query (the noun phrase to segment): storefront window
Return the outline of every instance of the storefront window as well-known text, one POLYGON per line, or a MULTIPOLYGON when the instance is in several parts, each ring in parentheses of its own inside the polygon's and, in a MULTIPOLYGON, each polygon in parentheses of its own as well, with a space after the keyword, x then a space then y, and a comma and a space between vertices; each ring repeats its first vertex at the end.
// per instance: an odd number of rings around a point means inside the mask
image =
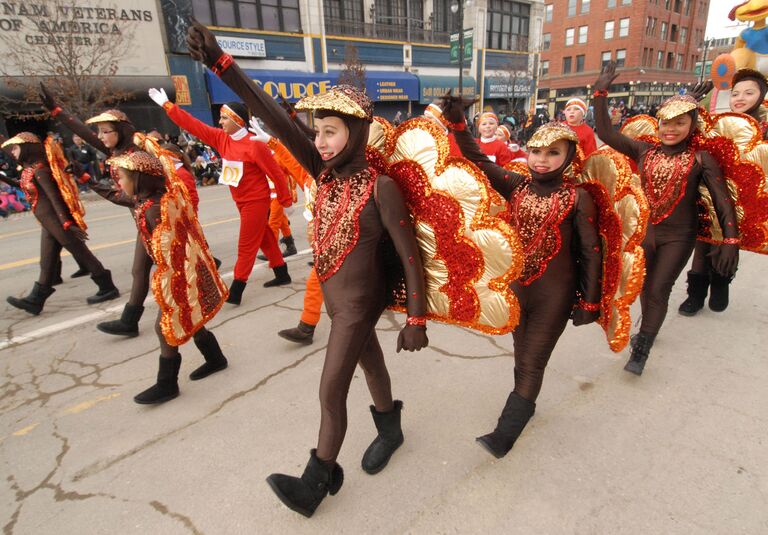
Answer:
POLYGON ((528 45, 530 10, 530 5, 510 0, 489 0, 487 16, 487 48, 503 50, 528 50, 528 45))

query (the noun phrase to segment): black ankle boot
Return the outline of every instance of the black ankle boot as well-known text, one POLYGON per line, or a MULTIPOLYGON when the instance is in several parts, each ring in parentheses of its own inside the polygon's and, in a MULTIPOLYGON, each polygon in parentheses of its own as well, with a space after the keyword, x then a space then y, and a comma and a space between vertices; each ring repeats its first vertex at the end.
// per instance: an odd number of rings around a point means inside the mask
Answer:
POLYGON ((119 291, 114 284, 111 277, 111 272, 108 270, 104 270, 103 272, 97 275, 92 275, 91 278, 98 286, 98 292, 94 295, 87 298, 87 304, 95 304, 118 298, 120 294, 119 291))
POLYGON ((725 277, 713 271, 710 276, 710 296, 708 305, 711 310, 717 312, 721 312, 727 309, 729 302, 729 286, 732 279, 731 277, 725 277))
POLYGON ((655 335, 648 334, 641 331, 632 337, 631 352, 630 358, 624 368, 627 371, 639 376, 642 375, 645 364, 649 356, 649 353, 655 339, 655 335))
POLYGON ((207 336, 198 339, 194 339, 195 344, 202 354, 205 360, 205 363, 193 371, 188 377, 192 380, 199 380, 228 367, 228 362, 222 352, 215 336, 211 331, 207 331, 207 336))
POLYGON ((229 295, 225 302, 236 305, 241 305, 242 294, 246 286, 246 282, 235 279, 232 283, 229 289, 229 295))
POLYGON ((51 286, 57 286, 62 284, 63 282, 63 280, 60 274, 55 276, 54 277, 51 283, 51 286))
POLYGON ((45 302, 56 290, 49 286, 44 286, 35 281, 32 291, 26 296, 22 298, 13 297, 11 296, 7 297, 7 302, 17 308, 24 310, 33 315, 39 315, 43 308, 45 302))
POLYGON ((385 468, 394 452, 402 445, 404 438, 401 427, 401 412, 403 405, 402 401, 395 399, 393 409, 388 412, 378 412, 372 404, 370 408, 378 435, 364 453, 361 464, 364 471, 370 474, 376 474, 385 468))
POLYGON ((284 237, 279 241, 286 246, 284 252, 283 250, 282 255, 285 259, 285 257, 292 256, 297 254, 297 250, 295 244, 293 236, 288 236, 284 237))
POLYGON ((308 463, 302 476, 298 478, 282 474, 272 474, 266 479, 269 485, 281 501, 292 510, 307 517, 311 516, 327 494, 335 495, 342 486, 344 474, 340 465, 334 462, 332 466, 317 458, 315 449, 313 449, 308 463))
POLYGON ((313 336, 315 329, 315 325, 310 325, 300 320, 297 327, 292 328, 279 331, 277 334, 284 339, 297 343, 308 345, 313 342, 313 336))
POLYGON ((97 329, 102 332, 113 335, 135 337, 139 335, 138 323, 144 311, 144 306, 137 305, 126 304, 120 318, 121 319, 104 322, 97 324, 97 329))
POLYGON ((510 451, 535 411, 535 403, 522 397, 513 391, 509 396, 498 420, 495 430, 491 433, 476 438, 477 442, 486 450, 498 458, 502 458, 510 451))
POLYGON ((178 379, 178 375, 181 363, 181 355, 168 358, 160 357, 159 362, 159 367, 156 384, 144 391, 134 397, 134 401, 139 404, 159 404, 175 398, 179 395, 178 379))
POLYGON ((272 269, 275 276, 275 278, 263 284, 263 287, 272 287, 290 284, 292 281, 287 268, 287 264, 283 264, 272 269))
POLYGON ((77 278, 85 276, 90 274, 90 272, 88 269, 79 266, 77 270, 70 275, 70 278, 77 278))
POLYGON ((687 274, 687 298, 679 307, 679 314, 686 316, 694 316, 703 308, 709 287, 709 277, 705 274, 696 273, 690 270, 687 274))

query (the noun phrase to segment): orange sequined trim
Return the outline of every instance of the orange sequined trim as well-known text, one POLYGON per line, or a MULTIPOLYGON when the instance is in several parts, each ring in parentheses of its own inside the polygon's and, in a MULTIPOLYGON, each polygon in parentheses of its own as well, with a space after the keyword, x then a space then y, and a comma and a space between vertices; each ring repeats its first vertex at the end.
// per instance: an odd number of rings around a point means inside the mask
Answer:
POLYGON ((22 190, 28 198, 31 205, 32 212, 35 212, 39 196, 38 190, 34 180, 36 171, 43 166, 39 164, 33 167, 26 167, 22 170, 19 184, 22 190))
POLYGON ((560 224, 574 206, 576 192, 573 184, 564 184, 556 191, 546 196, 540 196, 531 189, 529 182, 514 193, 514 197, 511 207, 513 225, 518 232, 523 245, 524 257, 524 270, 518 281, 524 285, 528 285, 542 275, 546 269, 549 262, 560 250, 561 242, 560 224))
POLYGON ((320 281, 324 282, 336 273, 341 267, 346 257, 357 244, 360 232, 359 223, 359 216, 371 196, 377 176, 371 169, 366 169, 348 177, 334 178, 328 173, 319 176, 314 218, 315 226, 312 247, 314 252, 315 268, 320 281))
POLYGON ((690 148, 684 152, 673 155, 665 155, 659 147, 653 147, 646 153, 643 165, 643 186, 651 208, 651 222, 656 225, 667 218, 674 210, 684 195, 688 179, 695 160, 694 152, 690 148))

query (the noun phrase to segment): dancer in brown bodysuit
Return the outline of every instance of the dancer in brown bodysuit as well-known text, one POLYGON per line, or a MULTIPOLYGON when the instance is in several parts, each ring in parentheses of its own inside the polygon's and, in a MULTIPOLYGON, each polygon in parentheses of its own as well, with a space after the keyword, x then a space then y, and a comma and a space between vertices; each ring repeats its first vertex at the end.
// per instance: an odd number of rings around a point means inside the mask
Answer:
POLYGON ((86 299, 89 304, 95 304, 119 297, 119 292, 113 283, 110 273, 92 253, 85 243, 87 236, 84 230, 76 225, 70 212, 53 177, 46 155, 45 148, 38 137, 28 132, 23 132, 4 142, 3 149, 9 146, 14 158, 24 167, 18 185, 25 193, 30 200, 33 213, 42 226, 40 264, 40 275, 30 294, 22 298, 8 297, 7 302, 36 316, 42 311, 45 301, 55 291, 52 284, 58 273, 59 254, 63 245, 76 260, 88 270, 99 289, 98 293, 86 299))
POLYGON ((639 333, 633 338, 631 356, 624 369, 641 376, 654 340, 665 320, 671 288, 689 259, 695 245, 698 226, 697 201, 699 197, 698 187, 702 181, 710 191, 726 241, 713 258, 713 266, 723 276, 730 277, 734 274, 738 263, 738 231, 735 210, 720 169, 713 157, 706 151, 695 151, 689 147, 690 140, 696 129, 697 101, 689 96, 675 96, 664 102, 658 112, 660 145, 634 140, 614 130, 611 125, 607 102, 607 90, 617 76, 615 63, 611 62, 603 70, 595 84, 594 103, 598 137, 611 147, 637 162, 643 189, 649 202, 651 211, 647 234, 643 243, 646 259, 646 277, 641 296, 642 321, 639 333))
POLYGON ((511 285, 519 301, 521 312, 519 324, 513 332, 515 365, 514 372, 514 389, 509 395, 494 432, 476 439, 484 448, 498 458, 505 456, 510 450, 535 411, 535 402, 542 385, 545 368, 558 340, 572 315, 574 326, 592 323, 598 319, 601 288, 600 284, 602 268, 601 240, 597 229, 597 211, 591 195, 585 190, 563 180, 563 173, 575 157, 578 136, 566 126, 553 123, 540 127, 528 142, 528 164, 532 179, 504 169, 488 159, 467 130, 464 118, 464 104, 459 97, 449 97, 444 104, 443 116, 449 121, 457 143, 465 157, 480 167, 496 190, 508 201, 513 224, 523 241, 525 260, 523 275, 511 285))
POLYGON ((391 178, 381 175, 377 177, 369 168, 365 152, 372 115, 372 103, 363 92, 349 86, 339 86, 322 95, 307 98, 297 105, 297 109, 313 110, 317 136, 314 145, 283 109, 266 93, 254 84, 229 56, 223 53, 213 35, 196 21, 189 30, 188 43, 192 57, 210 66, 283 143, 318 184, 313 245, 315 263, 332 326, 320 386, 321 418, 318 443, 301 478, 273 473, 267 481, 280 499, 290 508, 309 517, 328 493, 335 494, 342 485, 343 471, 336 461, 347 428, 346 397, 357 364, 362 367, 374 404, 371 408, 378 435, 362 458, 363 469, 369 473, 380 472, 403 440, 400 424, 401 401, 393 401, 389 376, 374 327, 386 306, 385 275, 380 243, 388 233, 403 263, 407 292, 408 319, 398 338, 398 349, 419 350, 427 345, 425 280, 413 227, 400 190, 391 178))
MULTIPOLYGON (((716 312, 725 311, 729 302, 729 285, 734 278, 724 276, 713 269, 711 257, 720 247, 697 239, 694 252, 691 269, 687 275, 687 299, 679 306, 679 313, 686 316, 693 316, 703 308, 706 297, 709 292, 709 308, 716 312)), ((743 113, 752 117, 759 123, 764 139, 768 139, 768 110, 762 105, 768 90, 768 81, 762 73, 751 69, 741 69, 734 74, 730 99, 730 108, 732 112, 743 113)), ((713 86, 710 82, 709 89, 713 86)))
MULTIPOLYGON (((118 110, 108 110, 101 114, 88 120, 87 124, 97 124, 98 134, 94 133, 91 128, 78 119, 61 108, 47 88, 41 84, 41 99, 44 105, 58 121, 80 137, 92 147, 110 157, 134 150, 133 137, 135 129, 126 115, 118 110)), ((152 262, 142 243, 140 235, 137 235, 134 251, 132 271, 132 284, 130 296, 119 320, 101 322, 96 326, 99 330, 108 334, 134 337, 139 335, 138 324, 144 310, 144 301, 149 291, 149 280, 152 262)), ((110 174, 114 183, 113 187, 106 186, 94 179, 88 183, 89 187, 98 194, 116 204, 130 208, 133 214, 133 202, 125 196, 117 185, 117 174, 110 170, 110 174)))
MULTIPOLYGON (((164 169, 160 160, 143 151, 136 150, 111 158, 108 162, 118 175, 120 188, 132 202, 136 218, 137 230, 148 255, 152 249, 153 233, 162 220, 161 200, 166 191, 164 169)), ((162 308, 158 313, 155 328, 160 344, 160 354, 158 375, 156 384, 135 396, 134 401, 139 404, 159 404, 175 398, 179 395, 178 376, 181 363, 181 356, 177 346, 169 344, 163 334, 161 326, 162 308)), ((226 368, 228 364, 213 333, 202 326, 193 335, 194 342, 203 355, 206 362, 190 374, 190 380, 198 380, 226 368)), ((200 295, 199 300, 205 300, 206 296, 200 295)))

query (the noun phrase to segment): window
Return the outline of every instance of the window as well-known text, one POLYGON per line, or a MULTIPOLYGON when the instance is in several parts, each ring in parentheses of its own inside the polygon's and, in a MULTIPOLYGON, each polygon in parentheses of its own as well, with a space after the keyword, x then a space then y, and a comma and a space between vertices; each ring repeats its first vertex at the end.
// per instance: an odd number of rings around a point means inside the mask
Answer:
POLYGON ((576 15, 577 1, 578 0, 568 0, 567 13, 567 17, 572 17, 576 15))
POLYGON ((580 12, 582 14, 586 14, 590 12, 590 0, 582 0, 580 12))
POLYGON ((575 72, 584 72, 585 56, 583 55, 577 55, 576 58, 576 65, 575 72))
POLYGON ((563 60, 562 70, 562 74, 567 74, 571 72, 572 58, 570 57, 564 57, 563 60))
POLYGON ((674 2, 674 6, 673 10, 677 13, 681 13, 681 0, 675 0, 674 2))
POLYGON ((684 56, 681 54, 677 54, 676 69, 678 71, 683 71, 684 67, 684 56))
POLYGON ((685 0, 684 5, 684 15, 688 16, 690 13, 690 8, 691 0, 685 0))
POLYGON ((612 39, 614 36, 614 21, 607 21, 605 22, 604 33, 604 39, 612 39))
POLYGON ((545 22, 552 22, 553 16, 553 5, 549 4, 551 5, 546 5, 545 16, 545 22))
POLYGON ((678 36, 678 27, 675 23, 671 25, 670 37, 670 41, 673 42, 677 42, 678 36))
POLYGON ((616 59, 617 67, 623 67, 625 66, 626 56, 626 49, 620 49, 616 51, 616 59))
POLYGON ((547 33, 542 35, 542 50, 548 50, 550 49, 551 41, 551 33, 547 33))
POLYGON ((549 73, 549 60, 546 60, 541 62, 541 75, 546 77, 549 73))
POLYGON ((621 5, 626 6, 631 5, 631 0, 621 0, 621 5))
POLYGON ((423 29, 423 3, 419 0, 374 0, 374 11, 377 23, 393 26, 400 26, 407 32, 407 25, 414 29, 423 29))
POLYGON ((654 54, 654 49, 652 48, 649 49, 648 61, 647 66, 652 67, 653 60, 654 54))
MULTIPOLYGON (((362 0, 324 0, 324 14, 327 25, 330 21, 328 19, 358 23, 364 23, 364 8, 362 0)), ((435 22, 441 19, 442 13, 435 13, 435 22)), ((441 31, 447 31, 448 27, 441 31)))
POLYGON ((668 40, 667 39, 667 29, 668 27, 666 22, 662 22, 661 25, 660 39, 664 41, 668 40))
POLYGON ((626 37, 629 35, 629 31, 630 19, 628 18, 623 18, 619 20, 619 37, 626 37))
POLYGON ((688 29, 687 27, 681 27, 680 32, 680 34, 679 38, 681 43, 685 43, 686 42, 688 29))
POLYGON ((573 46, 574 42, 574 35, 575 31, 574 28, 567 28, 565 34, 565 45, 568 46, 573 46))
POLYGON ((579 44, 583 44, 587 43, 588 37, 588 26, 580 26, 579 29, 578 38, 578 42, 579 44))
MULTIPOLYGON (((488 0, 487 23, 487 48, 502 50, 528 50, 528 45, 530 14, 530 4, 509 0, 488 0)), ((419 0, 415 3, 423 4, 419 0)))
POLYGON ((657 53, 656 64, 656 68, 657 68, 661 69, 663 66, 664 52, 660 50, 657 53))
POLYGON ((607 8, 615 8, 616 6, 616 0, 608 0, 607 3, 607 8))
POLYGON ((674 53, 670 51, 667 55, 666 64, 666 68, 668 69, 672 69, 674 65, 674 53))
MULTIPOLYGON (((204 24, 210 25, 290 32, 297 32, 301 31, 299 7, 299 0, 193 0, 192 4, 194 16, 204 24)), ((337 0, 337 4, 343 4, 343 9, 351 9, 347 6, 354 2, 337 0)))
POLYGON ((607 51, 602 53, 601 58, 601 67, 603 67, 608 63, 610 62, 612 58, 612 53, 609 51, 607 51))

